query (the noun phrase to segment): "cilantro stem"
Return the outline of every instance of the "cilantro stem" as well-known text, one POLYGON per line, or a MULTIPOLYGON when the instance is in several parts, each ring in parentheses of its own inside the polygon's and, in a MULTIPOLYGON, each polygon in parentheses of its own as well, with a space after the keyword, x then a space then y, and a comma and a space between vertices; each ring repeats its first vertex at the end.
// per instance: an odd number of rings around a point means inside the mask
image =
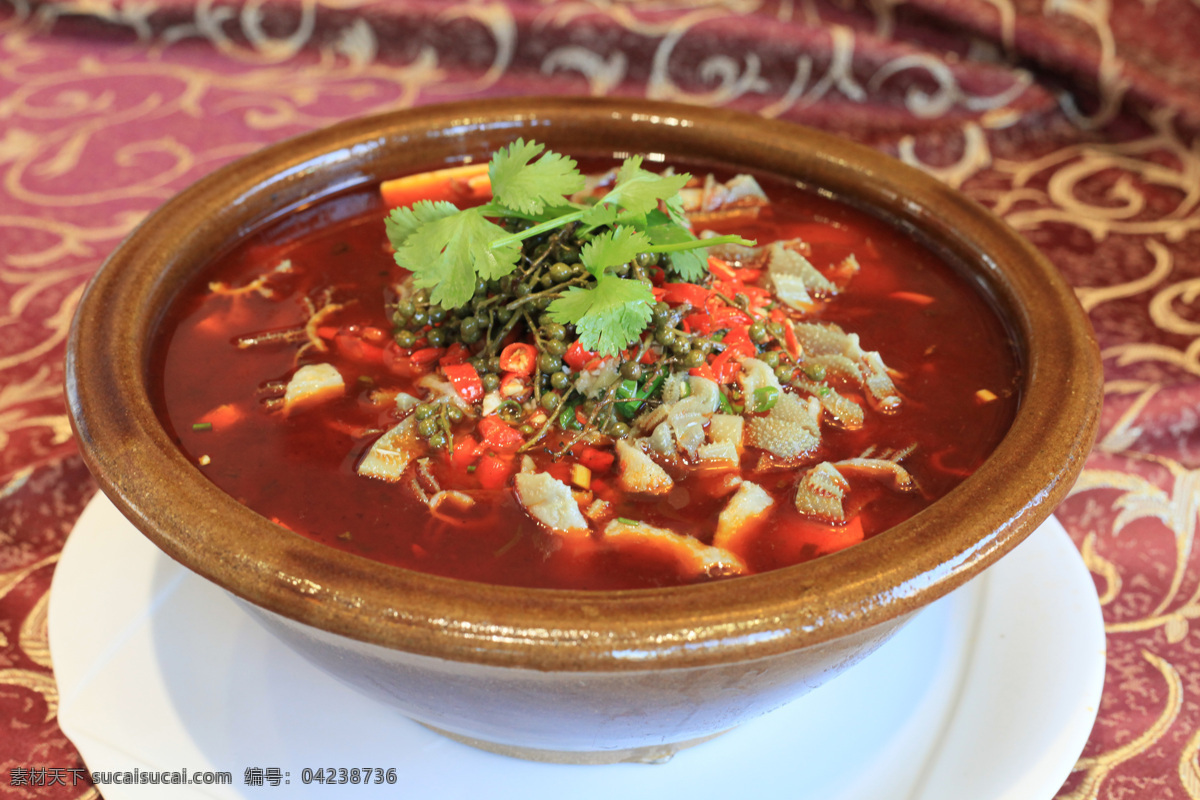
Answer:
POLYGON ((492 241, 489 246, 494 249, 501 248, 511 244, 519 242, 545 232, 579 220, 583 217, 585 211, 581 209, 538 224, 527 229, 504 236, 492 241))
POLYGON ((749 240, 737 235, 723 235, 709 238, 698 239, 681 242, 653 245, 648 248, 648 252, 672 252, 683 251, 700 248, 706 248, 714 245, 727 244, 738 244, 746 246, 752 246, 756 244, 755 240, 749 240))
MULTIPOLYGON (((487 343, 484 349, 483 353, 490 357, 497 355, 497 351, 498 347, 516 324, 523 319, 523 315, 514 313, 493 336, 489 335, 487 343)), ((492 326, 489 319, 489 332, 492 326)))
POLYGON ((589 275, 573 277, 566 281, 555 285, 547 289, 518 298, 512 301, 505 306, 506 310, 515 311, 525 304, 547 296, 552 297, 560 296, 565 289, 574 286, 581 286, 587 283, 589 275))
POLYGON ((573 384, 564 391, 552 412, 549 413, 546 420, 529 440, 518 449, 518 452, 526 452, 536 445, 546 434, 555 421, 558 419, 561 412, 571 396, 577 391, 573 384))

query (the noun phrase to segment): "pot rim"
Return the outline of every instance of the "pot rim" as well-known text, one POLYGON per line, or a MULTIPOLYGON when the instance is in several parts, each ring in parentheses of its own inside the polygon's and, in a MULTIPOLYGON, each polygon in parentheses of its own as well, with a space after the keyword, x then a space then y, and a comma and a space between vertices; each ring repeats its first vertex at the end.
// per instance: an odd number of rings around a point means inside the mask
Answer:
POLYGON ((1100 406, 1101 366, 1090 326, 1071 289, 1031 245, 982 207, 928 175, 865 147, 815 130, 727 110, 629 99, 517 97, 422 107, 360 118, 278 143, 219 169, 186 189, 147 218, 106 260, 79 304, 67 344, 68 411, 84 458, 105 493, 141 531, 172 558, 248 601, 303 623, 365 642, 443 659, 544 670, 605 671, 705 666, 768 656, 827 641, 905 615, 951 591, 1011 550, 1043 521, 1072 486, 1094 441, 1100 406), (304 201, 394 175, 487 156, 519 135, 571 154, 625 149, 782 175, 826 190, 921 234, 989 285, 1018 340, 1025 374, 1021 402, 1009 433, 977 472, 922 513, 854 547, 790 568, 703 585, 621 591, 576 591, 496 586, 427 575, 335 550, 273 524, 224 493, 181 454, 157 420, 146 386, 151 336, 162 314, 154 309, 174 291, 190 267, 208 260, 215 242, 242 235, 304 201))

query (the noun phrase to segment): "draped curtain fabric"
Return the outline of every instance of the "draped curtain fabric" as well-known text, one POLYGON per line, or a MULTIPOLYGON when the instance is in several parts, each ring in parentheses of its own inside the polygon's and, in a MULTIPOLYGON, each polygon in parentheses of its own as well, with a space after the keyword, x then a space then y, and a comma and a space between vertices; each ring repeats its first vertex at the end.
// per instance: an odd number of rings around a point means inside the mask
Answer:
POLYGON ((1075 288, 1097 331, 1106 374, 1101 436, 1076 488, 1058 512, 1094 576, 1108 632, 1108 672, 1097 725, 1060 798, 1200 798, 1200 642, 1192 624, 1200 615, 1200 577, 1193 549, 1200 495, 1200 411, 1200 152, 1195 140, 1200 121, 1200 2, 1193 0, 466 0, 451 2, 93 0, 0 0, 0 797, 98 798, 91 786, 10 787, 11 768, 82 766, 55 722, 57 700, 46 636, 47 597, 57 553, 94 488, 76 453, 62 400, 64 342, 72 312, 89 277, 116 243, 157 205, 213 168, 274 141, 355 115, 441 101, 526 93, 622 95, 729 107, 836 131, 925 170, 989 207, 1039 247, 1075 288))

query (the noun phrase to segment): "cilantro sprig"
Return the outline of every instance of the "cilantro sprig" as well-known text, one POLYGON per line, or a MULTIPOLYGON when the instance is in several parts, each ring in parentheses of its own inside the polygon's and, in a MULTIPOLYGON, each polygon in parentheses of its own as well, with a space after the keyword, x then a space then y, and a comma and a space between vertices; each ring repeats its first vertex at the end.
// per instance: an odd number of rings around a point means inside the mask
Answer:
POLYGON ((697 282, 708 272, 703 248, 728 242, 754 244, 736 235, 698 240, 688 226, 679 192, 691 177, 686 174, 663 175, 643 169, 641 156, 628 157, 619 168, 612 188, 593 204, 575 203, 570 198, 587 184, 574 159, 545 149, 543 144, 519 139, 494 153, 488 165, 493 197, 486 205, 463 209, 444 201, 420 201, 409 207, 393 209, 386 220, 387 235, 395 250, 395 263, 413 273, 415 287, 429 289, 429 301, 448 310, 465 306, 475 294, 478 283, 508 276, 520 267, 523 240, 572 225, 574 236, 583 242, 579 256, 591 280, 565 289, 545 310, 556 323, 574 325, 584 347, 611 356, 635 342, 652 319, 654 296, 644 282, 618 276, 614 271, 643 253, 667 253, 671 271, 684 280, 697 282), (511 233, 492 220, 516 217, 529 223, 526 229, 511 233))

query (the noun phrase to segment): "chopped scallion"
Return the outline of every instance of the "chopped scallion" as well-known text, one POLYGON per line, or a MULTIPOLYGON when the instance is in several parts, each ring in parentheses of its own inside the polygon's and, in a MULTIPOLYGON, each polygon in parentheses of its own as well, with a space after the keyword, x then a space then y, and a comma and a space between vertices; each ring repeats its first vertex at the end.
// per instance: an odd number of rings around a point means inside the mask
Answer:
POLYGON ((192 431, 211 431, 213 428, 213 424, 210 422, 197 422, 192 425, 192 431))

